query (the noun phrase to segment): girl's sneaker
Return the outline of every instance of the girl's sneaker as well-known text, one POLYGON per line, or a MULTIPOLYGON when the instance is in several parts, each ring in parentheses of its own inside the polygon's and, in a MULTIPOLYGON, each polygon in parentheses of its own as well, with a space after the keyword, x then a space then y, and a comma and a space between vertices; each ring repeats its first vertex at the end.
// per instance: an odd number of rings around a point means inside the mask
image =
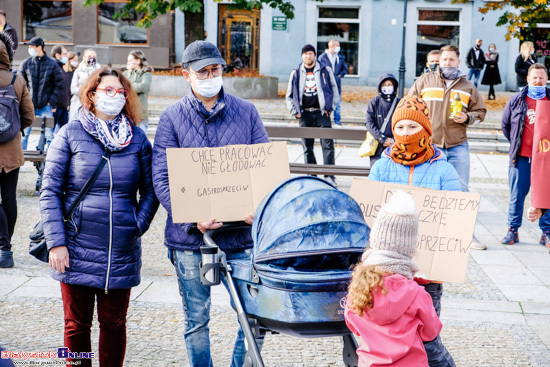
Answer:
POLYGON ((519 239, 518 230, 514 228, 509 228, 508 232, 504 238, 501 241, 502 244, 511 245, 515 244, 515 243, 519 242, 519 239))
POLYGON ((543 232, 539 241, 539 244, 543 246, 549 247, 550 249, 550 233, 548 232, 543 232))

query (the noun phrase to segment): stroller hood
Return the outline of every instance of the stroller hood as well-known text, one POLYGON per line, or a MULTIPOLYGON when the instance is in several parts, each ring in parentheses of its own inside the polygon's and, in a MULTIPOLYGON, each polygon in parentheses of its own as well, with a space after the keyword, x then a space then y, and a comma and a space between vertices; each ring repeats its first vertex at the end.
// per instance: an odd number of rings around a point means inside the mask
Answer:
POLYGON ((307 267, 315 271, 327 266, 334 267, 334 260, 346 254, 360 254, 367 245, 370 229, 365 222, 360 208, 356 201, 324 180, 310 176, 301 176, 287 180, 271 192, 260 204, 256 211, 252 231, 252 236, 254 241, 253 258, 255 264, 270 264, 284 267, 291 266, 295 268, 307 267))

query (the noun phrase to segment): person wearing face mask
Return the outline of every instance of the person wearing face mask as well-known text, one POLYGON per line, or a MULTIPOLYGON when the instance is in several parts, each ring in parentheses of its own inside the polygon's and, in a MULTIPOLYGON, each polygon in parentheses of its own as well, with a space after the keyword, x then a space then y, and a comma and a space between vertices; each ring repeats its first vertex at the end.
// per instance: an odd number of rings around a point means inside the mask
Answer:
POLYGON ((3 32, 9 36, 12 41, 13 45, 13 50, 16 50, 18 46, 18 38, 16 30, 9 23, 8 24, 6 19, 7 15, 5 11, 1 10, 0 11, 0 32, 3 32))
MULTIPOLYGON (((390 147, 385 148, 381 158, 371 168, 368 178, 370 180, 409 185, 438 190, 461 191, 461 184, 456 170, 447 160, 445 155, 432 141, 432 123, 430 119, 430 111, 427 103, 417 96, 406 96, 398 104, 391 120, 391 125, 395 141, 390 147)), ((443 344, 439 335, 432 341, 423 343, 428 357, 429 367, 454 367, 455 363, 452 357, 443 344)), ((438 316, 440 315, 443 290, 443 284, 439 282, 431 282, 423 280, 417 280, 431 296, 433 305, 438 316)))
MULTIPOLYGON (((39 37, 35 37, 24 44, 28 46, 29 57, 25 59, 18 70, 18 74, 22 75, 25 79, 33 101, 36 116, 52 117, 57 110, 57 106, 63 90, 63 75, 56 61, 46 55, 44 41, 39 37)), ((46 142, 45 150, 47 150, 53 138, 53 128, 46 128, 45 134, 46 142)), ((29 136, 31 132, 31 127, 24 129, 24 135, 22 141, 22 147, 26 151, 29 136)))
MULTIPOLYGON (((189 365, 195 367, 212 367, 209 333, 210 307, 210 288, 201 284, 199 277, 190 277, 189 274, 199 274, 199 264, 201 260, 200 247, 204 245, 203 236, 206 230, 219 228, 223 225, 214 219, 199 223, 173 223, 166 152, 167 148, 216 147, 230 145, 267 143, 269 139, 258 112, 252 103, 224 92, 222 75, 223 67, 226 63, 215 44, 204 41, 194 41, 184 50, 182 59, 183 75, 191 87, 189 94, 170 106, 161 114, 155 136, 153 152, 153 178, 155 191, 160 202, 167 212, 164 244, 168 249, 168 256, 174 266, 178 279, 182 300, 186 322, 185 340, 189 365)), ((245 259, 250 257, 252 245, 250 229, 226 231, 217 237, 216 242, 229 259, 245 259)), ((239 367, 243 365, 245 355, 244 336, 240 326, 232 357, 231 367, 239 367)), ((253 213, 243 219, 250 224, 253 220, 253 213)), ((260 338, 256 341, 261 348, 264 340, 260 338)))
MULTIPOLYGON (((528 85, 519 93, 511 98, 505 106, 502 116, 502 129, 505 136, 510 142, 509 157, 509 173, 510 199, 508 215, 508 232, 500 242, 511 246, 519 241, 518 230, 522 223, 525 199, 530 190, 531 184, 531 159, 533 155, 533 144, 536 119, 536 101, 550 99, 550 90, 546 86, 548 79, 547 70, 543 64, 535 63, 529 68, 527 78, 528 85)), ((550 214, 540 212, 539 226, 542 232, 539 244, 550 247, 550 214)))
MULTIPOLYGON (((340 98, 335 78, 330 65, 316 61, 316 51, 312 45, 308 44, 302 47, 302 61, 295 70, 291 71, 286 94, 286 102, 288 111, 298 119, 300 127, 331 128, 330 113, 336 108, 336 103, 340 98)), ((335 158, 334 143, 333 139, 320 139, 323 156, 323 164, 328 165, 335 165, 335 158)), ((317 164, 314 152, 314 139, 302 139, 305 163, 312 164, 317 164)), ((337 186, 334 176, 325 176, 325 179, 335 186, 337 186)))
POLYGON ((140 102, 145 110, 145 114, 144 118, 138 126, 147 132, 148 120, 147 122, 148 112, 148 100, 152 79, 153 68, 147 64, 147 59, 141 50, 134 50, 129 53, 127 60, 127 68, 124 72, 124 75, 129 79, 132 84, 132 86, 138 95, 140 102))
POLYGON ((482 39, 477 39, 474 46, 469 51, 466 60, 467 65, 469 69, 468 79, 472 80, 473 77, 473 84, 477 87, 480 74, 483 69, 485 65, 485 56, 483 50, 481 49, 482 43, 482 39))
POLYGON ((426 68, 425 66, 424 73, 426 73, 436 71, 439 69, 440 57, 440 51, 441 50, 437 49, 435 50, 431 50, 427 55, 426 68))
MULTIPOLYGON (((91 352, 91 329, 96 302, 99 327, 98 363, 103 366, 123 366, 126 347, 126 318, 131 288, 140 284, 141 252, 141 236, 147 231, 159 205, 154 192, 152 177, 152 147, 144 132, 135 126, 143 112, 136 93, 121 72, 108 68, 102 68, 92 73, 81 87, 80 97, 82 104, 76 117, 60 129, 47 156, 40 200, 41 216, 49 252, 50 275, 60 283, 64 315, 64 346, 77 353, 91 352), (72 216, 66 221, 63 216, 103 159, 105 165, 72 216)), ((91 359, 68 359, 70 365, 92 366, 91 359)))
POLYGON ((56 107, 56 111, 54 114, 55 127, 54 131, 56 132, 68 122, 70 101, 70 85, 71 81, 64 67, 68 62, 68 53, 65 47, 61 45, 55 45, 52 49, 52 56, 57 62, 63 78, 63 88, 56 107))
POLYGON ((379 94, 370 101, 367 109, 366 122, 365 124, 367 129, 379 143, 378 147, 374 155, 370 157, 370 166, 372 167, 376 161, 380 158, 383 151, 394 143, 392 128, 390 123, 384 121, 390 121, 396 106, 400 99, 397 97, 398 83, 397 79, 391 74, 383 74, 379 76, 378 89, 379 94), (385 128, 383 132, 381 130, 385 124, 385 128))
POLYGON ((339 53, 341 49, 340 44, 336 39, 331 39, 328 43, 328 48, 323 54, 318 57, 318 61, 322 64, 328 65, 332 68, 338 89, 338 92, 340 97, 336 103, 336 106, 334 110, 334 123, 337 127, 341 127, 341 117, 340 108, 342 92, 341 80, 344 76, 348 74, 348 67, 344 60, 343 56, 339 53))
MULTIPOLYGON (((463 191, 467 193, 468 189, 470 170, 470 154, 466 130, 470 126, 484 120, 487 111, 483 99, 474 85, 460 71, 460 54, 458 48, 450 44, 441 48, 440 67, 438 71, 421 75, 410 89, 408 94, 423 98, 428 106, 432 118, 433 128, 432 142, 443 151, 449 163, 453 165, 459 176, 463 191), (451 115, 451 102, 458 93, 462 103, 462 110, 455 115, 451 115)), ((486 249, 485 245, 477 242, 474 238, 470 248, 482 250, 486 249)))
POLYGON ((73 77, 71 83, 71 102, 69 114, 69 121, 71 121, 76 115, 81 105, 80 98, 79 99, 80 88, 86 81, 91 73, 101 68, 100 64, 97 61, 97 56, 96 52, 92 49, 86 49, 83 53, 82 61, 81 62, 73 73, 73 77))
POLYGON ((537 62, 536 61, 534 56, 535 52, 535 48, 533 42, 526 41, 521 44, 520 49, 520 53, 516 59, 515 66, 515 70, 517 77, 517 86, 518 90, 522 90, 527 84, 527 77, 528 71, 531 65, 537 62))
POLYGON ((495 96, 494 85, 497 85, 501 83, 501 80, 498 65, 499 54, 494 43, 491 43, 485 56, 485 62, 487 66, 481 82, 484 85, 489 85, 488 99, 493 101, 496 97, 495 96))

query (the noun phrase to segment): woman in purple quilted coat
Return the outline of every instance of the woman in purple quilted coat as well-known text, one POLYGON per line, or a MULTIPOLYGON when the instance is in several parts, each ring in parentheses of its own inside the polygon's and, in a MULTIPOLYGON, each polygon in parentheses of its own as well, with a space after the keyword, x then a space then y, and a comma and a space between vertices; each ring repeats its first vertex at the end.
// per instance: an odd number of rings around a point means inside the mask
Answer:
POLYGON ((65 322, 64 346, 77 355, 66 353, 67 359, 83 366, 91 366, 91 361, 85 353, 91 352, 91 338, 90 333, 96 298, 99 327, 99 365, 104 366, 122 366, 126 348, 126 317, 131 288, 140 284, 141 252, 141 237, 149 227, 158 207, 152 181, 152 147, 145 134, 134 124, 140 121, 141 107, 129 81, 118 71, 108 68, 102 68, 93 73, 81 88, 80 99, 82 103, 76 118, 61 128, 52 143, 48 152, 40 199, 41 215, 49 252, 49 260, 52 278, 60 280, 65 322), (63 216, 86 182, 92 175, 101 159, 106 159, 106 163, 92 187, 68 220, 64 221, 63 216), (109 158, 104 155, 107 150, 112 152, 109 158))

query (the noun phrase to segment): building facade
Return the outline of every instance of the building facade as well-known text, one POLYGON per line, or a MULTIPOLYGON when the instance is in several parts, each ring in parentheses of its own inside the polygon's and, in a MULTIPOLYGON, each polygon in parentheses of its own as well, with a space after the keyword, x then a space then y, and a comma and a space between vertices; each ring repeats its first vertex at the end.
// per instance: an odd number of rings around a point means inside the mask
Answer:
POLYGON ((136 26, 139 16, 135 13, 126 18, 118 20, 113 18, 113 14, 125 4, 125 0, 108 0, 101 5, 95 5, 83 7, 84 0, 0 0, 0 8, 6 12, 7 22, 16 29, 20 43, 15 56, 15 63, 18 64, 28 56, 27 47, 21 46, 24 42, 36 36, 43 38, 46 44, 46 50, 48 54, 54 44, 62 44, 70 51, 82 51, 88 48, 96 49, 98 56, 98 62, 102 64, 125 65, 129 50, 139 49, 144 52, 150 64, 159 67, 167 67, 174 62, 174 44, 173 23, 175 19, 172 14, 160 16, 153 21, 153 25, 148 29, 140 28, 136 26))
MULTIPOLYGON (((401 57, 403 26, 404 0, 326 0, 319 2, 310 0, 294 1, 295 19, 286 19, 282 13, 267 6, 259 12, 259 23, 251 37, 259 36, 258 44, 247 48, 259 53, 259 73, 266 75, 278 76, 281 82, 288 80, 290 71, 301 62, 301 47, 308 43, 317 47, 319 53, 324 52, 330 39, 335 38, 341 42, 341 52, 350 68, 349 75, 344 78, 344 85, 375 85, 380 74, 390 72, 397 76, 401 57)), ((516 82, 514 63, 519 51, 519 40, 505 41, 506 27, 495 26, 499 14, 493 12, 484 15, 476 11, 485 1, 477 0, 464 4, 451 4, 451 0, 409 0, 407 7, 405 50, 406 71, 405 87, 410 86, 422 71, 428 51, 446 44, 452 44, 460 48, 461 56, 461 71, 468 73, 465 57, 477 38, 484 39, 483 49, 486 53, 489 43, 495 43, 500 54, 499 66, 503 83, 496 88, 514 90, 516 82)), ((224 29, 225 39, 220 39, 223 11, 227 3, 205 0, 205 25, 208 40, 222 48, 222 42, 228 43, 228 29, 224 29)), ((179 18, 180 25, 185 19, 179 18)), ((175 48, 182 51, 181 45, 175 48)))

